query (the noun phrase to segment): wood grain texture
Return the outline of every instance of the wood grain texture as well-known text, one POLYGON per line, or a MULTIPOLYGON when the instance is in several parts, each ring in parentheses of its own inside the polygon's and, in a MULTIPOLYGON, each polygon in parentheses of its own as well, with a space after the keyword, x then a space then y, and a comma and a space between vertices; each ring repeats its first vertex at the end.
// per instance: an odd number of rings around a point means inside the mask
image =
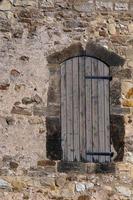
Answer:
MULTIPOLYGON (((93 140, 91 139, 93 139, 92 124, 92 97, 91 99, 92 93, 92 80, 90 79, 85 79, 86 97, 86 138, 85 136, 86 144, 86 152, 93 152, 92 144, 93 140)), ((87 57, 85 59, 85 75, 87 76, 91 76, 92 74, 92 59, 87 57)), ((92 155, 86 155, 86 157, 87 161, 92 162, 92 155)))
POLYGON ((79 61, 78 57, 74 58, 73 59, 73 123, 74 135, 73 139, 74 147, 74 160, 76 161, 80 161, 80 126, 79 109, 79 85, 80 87, 79 82, 79 61))
MULTIPOLYGON (((99 136, 99 152, 105 152, 105 123, 104 125, 105 121, 104 119, 105 117, 105 105, 104 101, 105 103, 104 94, 105 96, 104 91, 104 81, 103 79, 99 79, 98 82, 98 109, 99 117, 98 121, 99 125, 98 124, 99 130, 98 132, 99 136)), ((99 60, 98 62, 98 76, 103 76, 104 72, 104 68, 103 63, 102 64, 99 60)), ((99 156, 99 162, 104 163, 105 161, 105 156, 99 156)))
POLYGON ((64 62, 61 66, 61 139, 62 143, 61 141, 63 156, 63 160, 67 160, 68 159, 67 156, 67 123, 66 108, 66 66, 64 62))
POLYGON ((67 87, 66 88, 67 98, 66 102, 67 100, 67 147, 68 159, 69 161, 73 161, 73 147, 74 149, 73 144, 73 92, 72 75, 72 64, 73 66, 72 62, 72 58, 71 60, 67 60, 66 63, 66 83, 67 87))
MULTIPOLYGON (((93 123, 92 121, 93 127, 92 129, 93 133, 93 152, 99 152, 99 140, 98 125, 98 120, 99 116, 98 109, 98 79, 92 79, 92 98, 91 96, 92 100, 92 119, 93 123)), ((94 76, 98 76, 98 61, 94 59, 92 59, 92 75, 94 76)), ((100 157, 97 156, 93 156, 93 160, 94 162, 98 162, 98 158, 100 157)))
POLYGON ((80 85, 79 92, 79 101, 80 105, 79 103, 80 117, 79 115, 80 123, 80 156, 81 160, 85 160, 86 158, 86 137, 85 130, 86 132, 85 127, 85 113, 86 115, 85 110, 85 57, 79 57, 79 87, 80 85))
MULTIPOLYGON (((109 80, 104 80, 104 89, 105 93, 104 98, 106 99, 104 99, 105 115, 105 150, 106 152, 110 152, 111 148, 110 147, 110 125, 109 110, 109 80)), ((104 67, 104 76, 108 76, 109 74, 109 68, 104 64, 103 63, 104 67)), ((106 162, 110 162, 110 157, 108 156, 106 156, 106 162)))

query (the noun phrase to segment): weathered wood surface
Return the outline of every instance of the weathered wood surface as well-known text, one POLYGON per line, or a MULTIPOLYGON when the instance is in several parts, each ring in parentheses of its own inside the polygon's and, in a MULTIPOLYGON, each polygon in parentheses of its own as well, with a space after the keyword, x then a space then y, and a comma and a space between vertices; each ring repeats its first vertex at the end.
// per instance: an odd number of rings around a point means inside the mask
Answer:
MULTIPOLYGON (((93 140, 92 123, 92 98, 91 100, 92 92, 92 80, 90 79, 85 79, 86 95, 86 139, 85 137, 86 143, 86 152, 93 152, 93 140)), ((85 60, 85 75, 87 76, 91 76, 92 74, 92 59, 88 57, 86 57, 85 60)), ((92 155, 87 155, 87 158, 86 156, 87 161, 92 162, 92 157, 93 159, 92 155)))
MULTIPOLYGON (((105 97, 104 103, 105 113, 105 150, 106 152, 110 152, 111 151, 110 144, 110 121, 109 117, 110 119, 109 114, 109 82, 108 80, 104 80, 104 89, 105 93, 104 97, 105 97)), ((108 76, 109 74, 109 68, 107 68, 107 67, 104 63, 104 76, 108 76)), ((105 162, 110 162, 110 157, 108 156, 106 156, 105 160, 107 161, 105 162)))
POLYGON ((80 117, 79 115, 80 123, 80 156, 81 160, 86 160, 86 142, 85 137, 86 139, 85 128, 85 113, 86 115, 85 110, 85 57, 79 57, 79 101, 80 105, 79 103, 80 117))
POLYGON ((62 148, 63 156, 63 160, 67 160, 68 159, 67 154, 68 156, 67 151, 67 118, 66 113, 67 115, 66 110, 66 67, 64 62, 61 67, 61 134, 62 148))
POLYGON ((67 105, 67 147, 68 157, 70 161, 73 161, 73 92, 72 75, 72 59, 66 62, 66 89, 67 97, 66 101, 67 105))
MULTIPOLYGON (((93 140, 92 138, 93 142, 93 152, 99 152, 99 142, 98 125, 98 119, 99 115, 98 110, 98 79, 92 79, 92 97, 91 95, 92 101, 92 122, 93 120, 92 124, 93 140)), ((98 61, 94 59, 92 59, 92 76, 98 76, 98 63, 97 63, 98 61)), ((93 160, 94 162, 98 162, 98 156, 93 156, 93 160)))
POLYGON ((80 130, 80 126, 79 109, 79 61, 78 57, 74 58, 73 59, 73 118, 74 134, 73 140, 74 148, 74 160, 76 161, 80 161, 80 136, 79 138, 80 130))
MULTIPOLYGON (((99 79, 98 82, 98 107, 99 117, 98 121, 99 125, 99 152, 104 152, 105 150, 105 135, 104 131, 105 125, 104 114, 105 116, 104 101, 105 101, 104 98, 105 98, 104 95, 105 95, 104 90, 104 81, 103 79, 99 79)), ((98 62, 98 76, 103 76, 104 72, 104 68, 103 63, 102 64, 99 60, 98 62)), ((105 162, 105 156, 99 156, 99 162, 105 162)))
POLYGON ((64 62, 61 67, 61 127, 62 140, 63 160, 68 161, 80 161, 97 162, 101 162, 101 163, 110 161, 110 157, 101 155, 87 155, 87 153, 100 152, 110 152, 110 134, 109 107, 109 80, 101 79, 94 79, 86 78, 86 76, 109 76, 109 68, 105 64, 98 60, 93 58, 87 57, 76 57, 71 59, 64 62))

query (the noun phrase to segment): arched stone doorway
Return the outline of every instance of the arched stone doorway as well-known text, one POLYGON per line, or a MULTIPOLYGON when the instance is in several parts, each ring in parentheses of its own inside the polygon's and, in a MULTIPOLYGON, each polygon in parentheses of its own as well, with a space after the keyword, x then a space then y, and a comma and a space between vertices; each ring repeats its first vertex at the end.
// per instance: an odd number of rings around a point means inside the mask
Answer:
MULTIPOLYGON (((50 73, 50 81, 48 95, 48 111, 46 120, 47 132, 47 157, 50 159, 62 159, 61 137, 61 104, 61 90, 60 85, 61 87, 60 67, 60 63, 72 57, 79 56, 87 56, 95 57, 99 60, 101 60, 105 63, 110 66, 116 67, 124 64, 124 59, 119 56, 113 52, 111 52, 104 48, 100 46, 93 43, 87 43, 85 51, 82 46, 79 42, 78 44, 74 44, 67 48, 59 52, 53 54, 48 57, 48 65, 50 73)), ((124 126, 124 122, 123 118, 119 119, 121 124, 120 127, 115 125, 115 119, 114 115, 110 115, 111 119, 111 137, 112 145, 116 152, 117 152, 115 158, 120 160, 123 158, 124 152, 124 133, 125 135, 124 126), (122 131, 121 135, 118 134, 121 129, 122 131), (115 126, 115 132, 112 128, 112 126, 114 127, 115 126)))

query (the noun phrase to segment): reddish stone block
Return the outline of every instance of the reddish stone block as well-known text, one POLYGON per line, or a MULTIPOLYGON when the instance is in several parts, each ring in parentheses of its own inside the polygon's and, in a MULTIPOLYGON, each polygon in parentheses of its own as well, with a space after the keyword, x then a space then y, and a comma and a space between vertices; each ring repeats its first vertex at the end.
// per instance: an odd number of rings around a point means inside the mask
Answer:
POLYGON ((56 162, 51 160, 39 160, 37 163, 38 166, 55 166, 56 164, 56 162))

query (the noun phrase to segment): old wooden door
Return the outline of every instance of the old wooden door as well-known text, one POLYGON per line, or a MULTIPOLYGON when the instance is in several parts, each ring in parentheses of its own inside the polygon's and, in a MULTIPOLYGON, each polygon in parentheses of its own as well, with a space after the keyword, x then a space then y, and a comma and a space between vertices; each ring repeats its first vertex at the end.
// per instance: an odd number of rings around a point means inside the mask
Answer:
POLYGON ((63 160, 66 161, 106 162, 110 162, 110 158, 111 154, 110 149, 110 131, 109 108, 109 68, 106 64, 95 58, 90 57, 86 56, 80 57, 75 57, 68 60, 62 63, 61 68, 61 137, 61 141, 63 156, 63 160))

